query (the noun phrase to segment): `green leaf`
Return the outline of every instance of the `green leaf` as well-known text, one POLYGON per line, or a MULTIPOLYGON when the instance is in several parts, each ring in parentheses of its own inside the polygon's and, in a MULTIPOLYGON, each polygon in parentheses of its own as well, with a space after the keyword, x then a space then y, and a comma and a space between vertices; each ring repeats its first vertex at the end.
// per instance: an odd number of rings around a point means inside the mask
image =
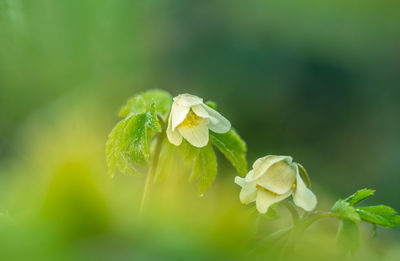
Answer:
MULTIPOLYGON (((210 139, 213 144, 230 162, 235 168, 240 175, 243 176, 247 173, 247 162, 246 157, 247 147, 245 141, 239 136, 235 130, 232 129, 226 133, 220 134, 210 131, 210 139)), ((215 110, 217 109, 217 104, 212 101, 208 101, 204 104, 215 110)))
POLYGON ((358 190, 357 192, 345 199, 345 201, 349 202, 350 205, 353 206, 368 198, 373 195, 374 195, 375 191, 376 190, 366 189, 361 189, 363 190, 358 190))
POLYGON ((155 104, 156 114, 162 118, 164 122, 166 122, 172 105, 172 96, 168 92, 160 90, 152 90, 142 93, 138 94, 128 100, 126 104, 122 107, 119 113, 119 117, 125 117, 131 114, 136 114, 145 112, 150 111, 153 103, 155 104))
POLYGON ((338 249, 342 251, 344 254, 348 254, 349 252, 353 255, 356 255, 355 254, 358 249, 360 245, 360 234, 358 226, 354 221, 346 220, 345 219, 340 221, 340 223, 337 236, 337 245, 338 249))
POLYGON ((247 166, 246 153, 247 149, 246 144, 235 131, 232 129, 226 133, 221 134, 210 131, 210 139, 213 145, 221 151, 224 155, 236 169, 239 174, 243 177, 247 172, 247 166))
POLYGON ((180 146, 178 147, 185 162, 187 166, 191 167, 193 165, 193 161, 198 155, 200 151, 200 149, 192 145, 184 139, 183 140, 180 146))
POLYGON ((199 194, 203 194, 210 186, 215 179, 217 172, 217 162, 215 153, 210 143, 204 147, 199 149, 199 153, 194 159, 191 177, 192 180, 198 180, 198 184, 199 194))
POLYGON ((170 143, 167 138, 164 138, 163 140, 159 158, 155 174, 154 181, 155 182, 159 182, 163 180, 171 173, 174 173, 185 170, 185 168, 182 169, 182 159, 179 152, 177 147, 170 143))
POLYGON ((337 216, 339 218, 348 220, 353 221, 360 221, 360 217, 353 206, 352 206, 347 202, 343 200, 338 200, 333 206, 331 210, 331 212, 337 216))
POLYGON ((394 209, 388 206, 382 205, 377 205, 379 206, 374 206, 360 207, 356 209, 357 213, 358 213, 362 220, 373 224, 377 224, 382 226, 384 227, 391 228, 400 227, 400 217, 394 209))
POLYGON ((137 175, 138 173, 136 165, 145 166, 148 164, 149 156, 149 148, 148 141, 149 129, 157 132, 161 132, 161 127, 157 118, 155 104, 152 104, 149 111, 135 114, 131 114, 117 124, 111 132, 106 143, 106 156, 110 174, 112 177, 117 167, 121 173, 126 174, 137 175))

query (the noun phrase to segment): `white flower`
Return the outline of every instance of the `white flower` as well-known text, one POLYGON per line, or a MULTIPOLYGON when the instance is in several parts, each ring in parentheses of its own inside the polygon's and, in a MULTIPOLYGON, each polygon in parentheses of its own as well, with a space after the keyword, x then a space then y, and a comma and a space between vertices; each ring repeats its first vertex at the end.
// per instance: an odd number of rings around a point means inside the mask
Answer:
POLYGON ((242 187, 240 194, 240 201, 245 204, 248 204, 256 200, 256 208, 261 213, 266 213, 271 205, 283 200, 292 195, 295 204, 307 211, 312 211, 315 207, 317 203, 316 197, 310 189, 306 186, 299 173, 299 168, 297 163, 294 163, 290 156, 274 156, 270 155, 256 160, 251 171, 247 174, 245 178, 237 177, 235 179, 235 183, 242 187))
POLYGON ((193 95, 187 94, 182 94, 172 99, 174 100, 168 122, 167 135, 170 142, 178 147, 184 138, 195 147, 203 147, 207 145, 209 140, 209 129, 217 133, 224 133, 230 130, 231 126, 230 122, 216 111, 203 103, 203 99, 193 95))

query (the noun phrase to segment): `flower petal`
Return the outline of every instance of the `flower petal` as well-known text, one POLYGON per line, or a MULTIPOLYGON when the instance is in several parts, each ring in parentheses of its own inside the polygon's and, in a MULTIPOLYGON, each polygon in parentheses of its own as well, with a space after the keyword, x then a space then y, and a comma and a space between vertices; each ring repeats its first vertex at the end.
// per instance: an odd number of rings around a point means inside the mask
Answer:
POLYGON ((179 130, 172 130, 172 114, 170 114, 168 121, 167 131, 166 131, 169 142, 176 146, 179 146, 181 143, 183 138, 181 134, 177 131, 179 130))
POLYGON ((207 145, 209 140, 208 121, 208 119, 200 119, 197 125, 187 126, 179 126, 177 129, 184 138, 190 143, 194 146, 199 148, 203 147, 207 145))
POLYGON ((257 192, 256 184, 254 182, 252 183, 247 183, 244 178, 238 177, 239 176, 235 177, 235 183, 242 187, 242 189, 240 193, 240 201, 244 204, 248 204, 256 200, 257 192))
POLYGON ((307 187, 301 177, 297 171, 296 183, 296 187, 294 192, 293 195, 293 200, 296 205, 302 208, 306 211, 311 211, 315 208, 317 203, 317 199, 313 192, 309 189, 307 187))
POLYGON ((219 113, 213 109, 208 106, 203 104, 203 108, 208 112, 210 120, 209 126, 210 130, 211 130, 217 133, 225 133, 229 131, 231 127, 231 123, 224 117, 219 113))
POLYGON ((263 214, 265 214, 268 210, 271 205, 280 201, 281 201, 290 196, 291 193, 289 192, 282 195, 274 195, 271 193, 266 191, 260 190, 257 191, 256 202, 256 207, 259 212, 263 214))
POLYGON ((287 192, 292 189, 292 187, 296 180, 297 169, 297 165, 291 162, 291 159, 285 159, 274 163, 266 170, 264 174, 259 177, 256 181, 258 184, 267 189, 278 194, 283 194, 287 192))
POLYGON ((180 105, 176 103, 174 103, 171 110, 172 120, 172 130, 176 130, 175 129, 179 124, 183 122, 190 110, 190 107, 180 105))
POLYGON ((200 117, 203 118, 209 118, 209 113, 206 111, 202 105, 195 105, 191 107, 194 113, 200 117))
POLYGON ((236 176, 234 180, 235 183, 241 187, 243 187, 247 184, 244 178, 242 178, 238 176, 236 176))
POLYGON ((194 95, 188 94, 182 94, 173 98, 174 102, 182 106, 186 106, 189 107, 203 103, 203 99, 194 95))
POLYGON ((262 175, 268 170, 270 166, 279 161, 284 160, 292 160, 292 158, 288 156, 281 156, 269 155, 258 159, 254 162, 253 167, 254 172, 252 173, 249 172, 247 176, 246 175, 246 180, 249 182, 257 179, 262 175))

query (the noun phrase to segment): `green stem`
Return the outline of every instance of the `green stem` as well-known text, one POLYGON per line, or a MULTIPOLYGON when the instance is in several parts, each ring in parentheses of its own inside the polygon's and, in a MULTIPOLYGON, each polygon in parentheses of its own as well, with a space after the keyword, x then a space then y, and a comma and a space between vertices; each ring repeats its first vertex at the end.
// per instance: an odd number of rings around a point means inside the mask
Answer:
POLYGON ((139 214, 142 215, 144 211, 144 208, 148 199, 151 187, 157 167, 161 150, 162 146, 162 142, 165 136, 165 133, 163 129, 157 136, 154 154, 152 159, 151 164, 148 170, 144 187, 141 203, 140 207, 139 214))
POLYGON ((334 217, 334 215, 330 212, 315 212, 315 213, 303 219, 298 221, 291 229, 289 233, 290 233, 288 238, 284 243, 282 247, 279 255, 278 260, 287 260, 290 254, 298 241, 306 230, 311 225, 316 221, 323 218, 330 217, 334 217))
POLYGON ((287 208, 290 213, 292 217, 294 227, 297 223, 298 223, 300 218, 299 217, 297 210, 295 208, 290 202, 286 201, 282 201, 281 204, 282 204, 287 208))

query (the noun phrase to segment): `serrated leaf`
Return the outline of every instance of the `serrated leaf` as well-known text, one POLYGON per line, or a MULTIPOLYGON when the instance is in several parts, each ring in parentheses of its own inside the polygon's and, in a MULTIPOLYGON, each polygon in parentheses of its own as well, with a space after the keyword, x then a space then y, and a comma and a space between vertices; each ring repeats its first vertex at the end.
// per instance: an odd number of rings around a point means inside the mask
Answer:
POLYGON ((338 200, 333 206, 331 210, 332 213, 339 218, 348 220, 353 221, 360 221, 360 217, 356 211, 354 207, 353 207, 347 202, 343 200, 338 200))
POLYGON ((375 190, 368 189, 364 188, 366 189, 358 190, 357 192, 345 199, 345 201, 349 202, 350 205, 353 206, 370 197, 370 196, 374 195, 375 191, 375 190))
POLYGON ((131 114, 136 114, 145 112, 150 110, 154 103, 156 114, 162 118, 165 123, 167 119, 172 105, 172 96, 168 92, 160 90, 152 90, 136 95, 128 100, 126 104, 122 107, 119 113, 119 117, 125 117, 131 114))
POLYGON ((136 114, 131 114, 116 125, 109 135, 106 145, 106 156, 110 174, 112 177, 117 167, 121 173, 135 175, 138 173, 135 167, 136 164, 140 166, 146 166, 149 158, 149 148, 148 141, 149 129, 159 133, 162 130, 158 120, 155 109, 155 105, 154 104, 150 106, 150 111, 136 114))
POLYGON ((346 220, 345 219, 340 221, 337 237, 337 248, 345 254, 351 253, 354 256, 360 245, 360 234, 358 226, 354 221, 346 220))
POLYGON ((210 131, 210 139, 212 143, 230 162, 235 168, 240 175, 243 176, 247 173, 247 164, 246 155, 247 149, 246 144, 240 137, 235 130, 232 129, 226 133, 221 134, 210 131))
POLYGON ((198 179, 198 185, 199 193, 202 194, 207 190, 215 179, 217 172, 217 162, 215 153, 210 143, 204 147, 199 149, 199 152, 193 163, 193 167, 191 177, 191 179, 196 180, 198 179))
POLYGON ((379 206, 374 206, 360 207, 356 209, 357 213, 358 213, 362 220, 373 224, 377 224, 383 226, 383 227, 392 228, 398 227, 400 225, 399 221, 400 217, 394 209, 388 206, 382 205, 377 205, 379 206))

